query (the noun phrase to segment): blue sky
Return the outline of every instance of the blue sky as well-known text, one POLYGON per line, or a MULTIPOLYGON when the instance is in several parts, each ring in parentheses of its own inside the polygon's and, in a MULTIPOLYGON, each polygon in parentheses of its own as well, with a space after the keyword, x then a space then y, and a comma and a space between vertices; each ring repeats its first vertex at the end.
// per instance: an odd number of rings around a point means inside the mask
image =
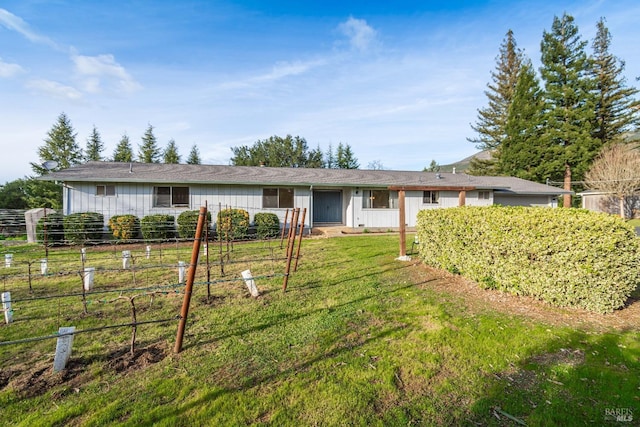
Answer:
POLYGON ((62 111, 68 114, 82 148, 95 124, 107 148, 103 154, 109 157, 123 134, 127 133, 136 152, 142 135, 150 123, 162 149, 174 138, 184 159, 195 142, 205 164, 229 164, 232 146, 249 145, 273 135, 298 135, 306 139, 310 147, 324 150, 341 142, 351 146, 363 169, 372 162, 380 162, 386 169, 421 170, 434 159, 441 164, 457 161, 478 151, 466 138, 474 135, 469 125, 476 121, 477 109, 486 106, 485 90, 505 33, 511 28, 520 46, 538 67, 542 32, 549 29, 555 15, 573 14, 584 40, 591 41, 598 18, 605 17, 613 38, 612 53, 625 60, 628 83, 637 87, 636 76, 640 76, 639 26, 640 4, 636 0, 562 1, 356 1, 131 1, 1 0, 0 5, 0 143, 5 154, 0 157, 0 184, 31 174, 30 162, 38 161, 37 150, 62 111))

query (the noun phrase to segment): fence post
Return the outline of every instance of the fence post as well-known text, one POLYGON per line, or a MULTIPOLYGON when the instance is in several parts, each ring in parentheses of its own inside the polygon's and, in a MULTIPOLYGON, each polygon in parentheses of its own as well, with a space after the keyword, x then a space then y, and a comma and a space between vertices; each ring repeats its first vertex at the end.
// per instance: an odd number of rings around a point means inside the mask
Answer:
POLYGON ((188 274, 182 308, 181 311, 181 316, 178 328, 174 350, 175 353, 179 353, 182 349, 182 345, 187 319, 191 297, 198 260, 200 246, 203 227, 206 218, 207 208, 202 206, 200 209, 196 232, 194 239, 190 265, 189 266, 188 274))
POLYGON ((8 324, 12 322, 13 314, 13 312, 11 308, 11 297, 10 292, 3 292, 1 295, 3 311, 4 313, 5 323, 8 324))
POLYGON ((297 248, 295 259, 294 270, 294 272, 296 272, 300 255, 301 244, 303 235, 305 219, 306 215, 306 208, 303 209, 303 210, 300 228, 299 238, 297 248))
POLYGON ((287 288, 289 275, 291 267, 291 262, 295 245, 296 227, 297 227, 298 217, 300 210, 301 209, 297 208, 293 211, 292 216, 291 226, 290 228, 287 249, 287 258, 286 262, 284 278, 283 283, 283 292, 285 292, 287 288))

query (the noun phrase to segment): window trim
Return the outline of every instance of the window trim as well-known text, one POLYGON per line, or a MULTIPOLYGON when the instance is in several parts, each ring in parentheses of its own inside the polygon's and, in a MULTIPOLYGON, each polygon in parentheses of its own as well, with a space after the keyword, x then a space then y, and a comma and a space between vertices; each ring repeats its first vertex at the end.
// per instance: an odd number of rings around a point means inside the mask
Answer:
POLYGON ((422 202, 423 204, 434 205, 438 205, 439 201, 440 191, 436 190, 424 190, 423 193, 422 202), (428 197, 427 193, 429 193, 428 197))
POLYGON ((390 190, 382 188, 371 188, 369 189, 362 189, 362 209, 398 209, 398 190, 390 190), (373 194, 374 192, 381 193, 386 192, 387 196, 383 198, 387 205, 383 206, 376 206, 375 200, 377 196, 373 194))
POLYGON ((262 209, 293 209, 295 205, 295 191, 294 187, 262 187, 262 209), (276 202, 276 206, 268 205, 264 202, 266 201, 265 197, 273 198, 276 202), (287 201, 285 194, 282 192, 291 193, 290 206, 287 206, 285 202, 287 201), (273 194, 266 196, 264 191, 272 191, 274 190, 276 191, 275 195, 273 194))
POLYGON ((491 198, 491 191, 489 190, 479 190, 478 193, 478 200, 490 200, 491 198), (486 197, 483 196, 487 195, 486 196, 486 197))
POLYGON ((97 184, 96 187, 95 196, 98 197, 114 197, 116 196, 116 192, 115 185, 99 184, 97 184), (102 187, 102 191, 98 190, 102 187))
POLYGON ((174 185, 176 186, 153 186, 152 199, 152 208, 166 208, 185 207, 190 208, 190 187, 186 186, 174 185), (186 189, 186 195, 187 203, 176 203, 175 200, 176 195, 173 189, 186 189), (168 196, 169 203, 161 205, 158 204, 158 196, 168 196), (158 189, 169 189, 169 194, 158 194, 158 189))

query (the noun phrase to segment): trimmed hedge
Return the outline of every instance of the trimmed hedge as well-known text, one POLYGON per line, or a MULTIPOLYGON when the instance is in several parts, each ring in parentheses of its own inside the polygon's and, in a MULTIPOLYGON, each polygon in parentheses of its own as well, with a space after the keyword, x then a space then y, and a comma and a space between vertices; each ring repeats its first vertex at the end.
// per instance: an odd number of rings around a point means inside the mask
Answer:
POLYGON ((36 225, 36 238, 39 243, 44 243, 44 234, 45 224, 46 222, 47 241, 47 245, 64 244, 64 228, 63 215, 59 213, 52 213, 54 214, 49 214, 38 221, 36 225))
MULTIPOLYGON (((199 210, 192 210, 183 212, 179 215, 177 219, 178 229, 178 233, 180 238, 189 238, 193 239, 195 236, 195 234, 199 217, 199 210)), ((208 224, 211 224, 211 215, 210 211, 207 211, 207 220, 208 224)))
POLYGON ((256 232, 259 238, 261 239, 277 237, 280 231, 280 223, 279 219, 277 215, 273 213, 261 212, 254 214, 254 223, 256 227, 256 232))
POLYGON ((225 240, 241 240, 247 238, 249 227, 249 213, 245 210, 228 208, 230 209, 224 209, 218 212, 217 219, 216 228, 218 239, 225 240))
POLYGON ((491 206, 425 210, 419 212, 417 218, 417 232, 420 243, 420 255, 425 263, 470 278, 486 288, 499 289, 516 294, 536 297, 556 306, 577 307, 600 313, 610 312, 623 306, 632 292, 640 283, 640 242, 633 229, 618 217, 577 209, 559 209, 491 206))
POLYGON ((104 217, 102 214, 94 212, 84 212, 66 215, 63 220, 65 240, 71 243, 84 243, 90 241, 99 241, 103 239, 104 223, 104 217))
POLYGON ((134 239, 138 236, 140 229, 140 220, 134 215, 127 214, 123 215, 115 215, 110 218, 108 224, 114 238, 118 240, 130 240, 134 239))
POLYGON ((165 214, 156 214, 143 217, 141 221, 141 232, 144 239, 148 241, 159 240, 166 240, 174 237, 175 231, 175 220, 174 216, 165 214))

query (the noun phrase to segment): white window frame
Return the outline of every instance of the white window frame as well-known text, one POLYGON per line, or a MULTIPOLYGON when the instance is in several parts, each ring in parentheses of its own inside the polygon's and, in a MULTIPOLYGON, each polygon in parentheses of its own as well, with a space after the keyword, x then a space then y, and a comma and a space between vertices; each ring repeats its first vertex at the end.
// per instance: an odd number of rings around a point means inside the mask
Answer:
POLYGON ((487 190, 481 190, 483 191, 478 191, 478 199, 481 200, 490 200, 491 196, 491 191, 487 190))
POLYGON ((116 194, 115 185, 96 185, 96 191, 95 195, 98 197, 112 197, 116 196, 116 194))
POLYGON ((398 191, 385 189, 363 189, 362 191, 363 195, 362 200, 363 201, 362 208, 365 209, 398 209, 398 191))
POLYGON ((262 193, 262 203, 263 209, 292 209, 295 204, 295 191, 293 187, 264 187, 262 193), (267 191, 273 192, 275 189, 275 194, 267 195, 264 193, 267 191), (291 203, 285 203, 289 201, 291 203))
POLYGON ((155 208, 188 207, 190 206, 190 190, 188 186, 153 186, 153 198, 152 206, 155 208), (179 195, 176 189, 186 189, 187 193, 186 195, 187 203, 180 203, 175 200, 179 195), (163 202, 159 202, 159 197, 161 196, 168 197, 168 203, 163 202), (169 194, 159 194, 159 189, 169 189, 169 194))
POLYGON ((423 191, 423 204, 439 204, 439 191, 433 190, 427 190, 423 191))

